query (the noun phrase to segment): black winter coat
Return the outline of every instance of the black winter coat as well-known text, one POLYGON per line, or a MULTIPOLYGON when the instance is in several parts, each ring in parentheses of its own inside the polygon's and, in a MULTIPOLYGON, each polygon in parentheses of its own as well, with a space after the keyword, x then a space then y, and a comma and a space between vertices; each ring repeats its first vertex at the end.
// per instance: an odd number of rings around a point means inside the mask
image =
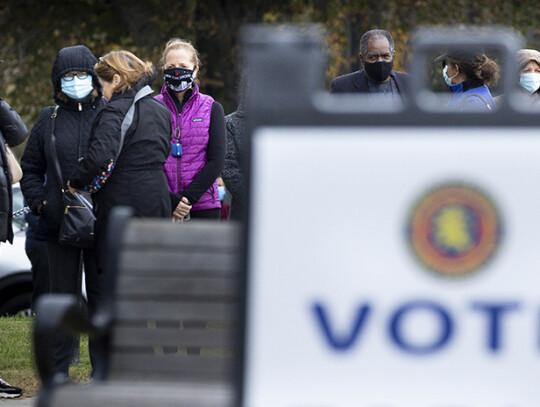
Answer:
MULTIPOLYGON (((114 206, 128 206, 133 208, 135 217, 171 217, 170 200, 166 177, 163 166, 170 152, 170 136, 172 129, 170 114, 165 106, 149 95, 139 100, 136 105, 133 122, 126 134, 121 151, 110 176, 104 185, 94 195, 94 211, 97 217, 95 235, 98 242, 99 267, 103 265, 103 246, 105 242, 107 218, 114 206)), ((92 129, 89 150, 70 178, 70 185, 77 189, 82 189, 91 184, 93 179, 107 169, 111 160, 115 158, 120 146, 120 131, 122 122, 133 101, 137 88, 120 94, 115 93, 105 108, 98 113, 92 129)))
POLYGON ((230 114, 225 117, 226 124, 227 146, 225 164, 222 173, 222 177, 227 189, 231 194, 232 198, 229 218, 233 220, 241 220, 245 205, 245 186, 244 177, 242 172, 243 164, 242 160, 246 157, 247 140, 248 136, 245 115, 241 102, 235 112, 230 114))
POLYGON ((35 234, 36 240, 57 240, 63 208, 61 188, 67 188, 67 180, 76 167, 79 158, 86 154, 92 124, 98 112, 107 103, 101 96, 101 86, 93 68, 96 60, 92 53, 83 45, 60 50, 53 66, 51 77, 55 94, 55 100, 59 107, 55 121, 56 150, 62 173, 62 187, 59 181, 51 154, 51 139, 53 106, 46 107, 41 112, 32 130, 21 161, 23 172, 21 187, 24 196, 33 213, 38 215, 38 206, 42 205, 40 218, 35 234), (72 70, 85 71, 92 75, 95 90, 83 100, 78 101, 68 98, 61 91, 61 77, 72 70))
POLYGON ((5 143, 12 147, 21 144, 25 139, 28 133, 28 130, 18 114, 8 103, 0 99, 0 194, 0 241, 5 242, 7 239, 11 244, 13 240, 12 221, 12 181, 7 162, 5 143))
POLYGON ((55 121, 55 132, 56 150, 62 173, 62 185, 60 185, 51 153, 52 114, 54 110, 53 105, 42 110, 32 130, 21 161, 23 176, 21 183, 23 194, 34 214, 38 214, 38 206, 42 204, 40 220, 35 233, 36 240, 57 240, 63 208, 62 195, 62 188, 66 189, 68 177, 74 170, 80 157, 86 154, 92 124, 98 110, 105 105, 104 99, 100 98, 92 102, 83 104, 82 111, 75 106, 61 102, 55 121))

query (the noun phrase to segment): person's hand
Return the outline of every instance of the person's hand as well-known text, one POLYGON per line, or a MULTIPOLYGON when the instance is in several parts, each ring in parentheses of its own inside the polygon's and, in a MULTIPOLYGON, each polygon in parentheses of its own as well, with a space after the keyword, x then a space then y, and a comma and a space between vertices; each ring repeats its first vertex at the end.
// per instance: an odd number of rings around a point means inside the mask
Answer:
POLYGON ((74 188, 70 186, 70 181, 68 181, 67 185, 70 193, 71 193, 74 197, 76 193, 82 193, 82 191, 74 188))
POLYGON ((182 197, 182 199, 179 203, 175 209, 173 213, 173 217, 179 219, 184 219, 184 218, 190 211, 192 207, 186 197, 182 197))

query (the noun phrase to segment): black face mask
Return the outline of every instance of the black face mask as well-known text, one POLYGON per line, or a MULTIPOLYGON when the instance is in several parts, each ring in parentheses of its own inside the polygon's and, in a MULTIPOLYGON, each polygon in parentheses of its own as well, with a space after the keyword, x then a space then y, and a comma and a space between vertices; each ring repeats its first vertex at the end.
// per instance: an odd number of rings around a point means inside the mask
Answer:
POLYGON ((164 70, 164 80, 168 88, 175 92, 181 92, 189 88, 193 82, 195 75, 195 71, 181 68, 172 68, 164 70))
POLYGON ((394 60, 387 62, 364 63, 364 68, 369 78, 376 82, 382 82, 386 80, 389 76, 393 68, 394 60))

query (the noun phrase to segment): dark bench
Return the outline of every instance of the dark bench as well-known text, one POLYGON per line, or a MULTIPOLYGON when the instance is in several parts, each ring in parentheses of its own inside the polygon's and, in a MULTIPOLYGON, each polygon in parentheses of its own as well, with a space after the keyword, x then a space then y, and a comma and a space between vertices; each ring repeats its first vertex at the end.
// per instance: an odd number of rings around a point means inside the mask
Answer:
POLYGON ((70 407, 99 406, 117 407, 150 406, 229 406, 238 405, 240 375, 237 366, 240 321, 239 227, 232 223, 193 221, 179 225, 164 221, 130 219, 126 210, 116 212, 110 223, 107 273, 116 274, 105 288, 107 299, 91 321, 87 319, 73 296, 57 295, 44 298, 38 307, 34 333, 36 362, 43 385, 38 401, 38 406, 70 407), (51 350, 54 334, 59 325, 69 332, 86 332, 98 339, 100 352, 93 382, 87 385, 68 384, 60 377, 54 377, 51 365, 51 350))

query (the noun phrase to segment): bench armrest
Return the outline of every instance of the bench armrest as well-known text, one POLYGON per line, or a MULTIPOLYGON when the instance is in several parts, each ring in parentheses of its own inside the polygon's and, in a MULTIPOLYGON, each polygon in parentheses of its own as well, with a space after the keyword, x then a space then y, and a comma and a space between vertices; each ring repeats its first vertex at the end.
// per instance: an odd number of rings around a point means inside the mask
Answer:
POLYGON ((37 369, 44 386, 63 381, 65 377, 54 377, 54 373, 52 360, 53 356, 55 338, 59 329, 62 329, 71 334, 86 333, 94 337, 98 337, 102 335, 107 331, 109 323, 105 323, 101 317, 96 319, 100 321, 99 326, 89 319, 87 312, 80 307, 77 296, 68 294, 55 294, 48 296, 42 296, 38 302, 36 309, 36 315, 34 327, 34 349, 37 369))

